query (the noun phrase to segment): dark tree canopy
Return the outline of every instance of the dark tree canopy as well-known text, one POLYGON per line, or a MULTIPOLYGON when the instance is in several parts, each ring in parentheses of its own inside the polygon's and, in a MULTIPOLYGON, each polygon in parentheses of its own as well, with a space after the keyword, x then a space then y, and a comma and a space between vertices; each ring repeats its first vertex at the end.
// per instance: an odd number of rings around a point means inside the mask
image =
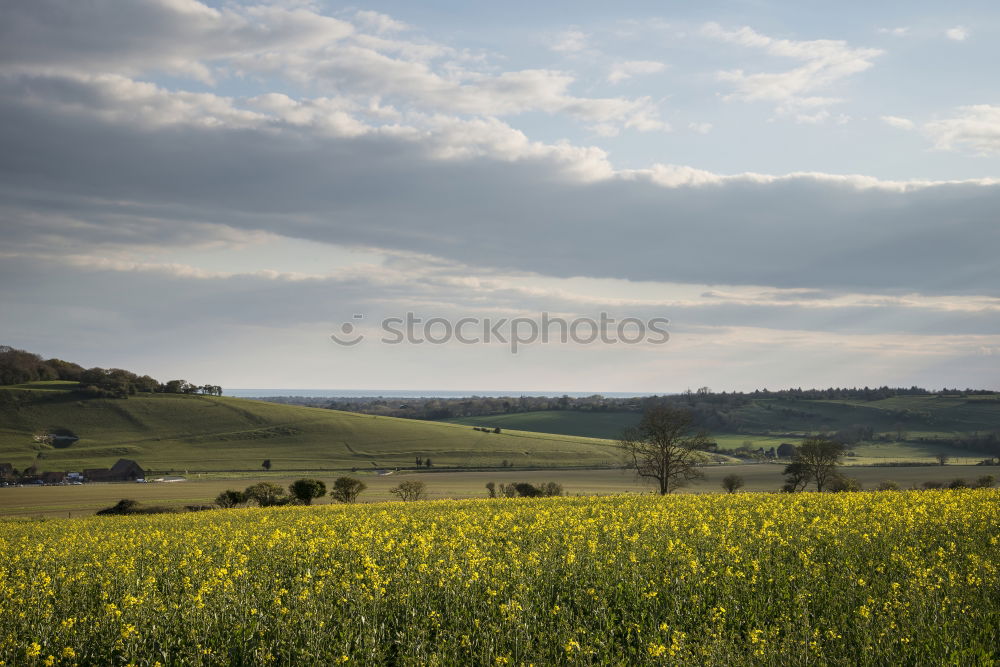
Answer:
POLYGON ((285 504, 287 500, 284 494, 284 490, 280 485, 270 482, 261 482, 247 488, 245 491, 246 498, 255 502, 262 507, 267 507, 285 504))
POLYGON ((288 488, 290 494, 303 504, 310 505, 313 499, 319 498, 326 494, 327 490, 324 482, 317 479, 304 478, 294 481, 288 488))

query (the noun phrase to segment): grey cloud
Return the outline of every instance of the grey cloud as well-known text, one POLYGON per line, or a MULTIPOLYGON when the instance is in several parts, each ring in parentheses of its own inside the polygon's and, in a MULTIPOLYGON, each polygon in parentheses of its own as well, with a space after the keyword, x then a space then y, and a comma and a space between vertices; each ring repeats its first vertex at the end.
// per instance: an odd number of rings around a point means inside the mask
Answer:
POLYGON ((235 128, 178 123, 152 127, 75 112, 66 102, 73 86, 60 91, 61 109, 20 102, 7 83, 0 101, 0 175, 4 234, 29 243, 38 217, 56 213, 83 218, 88 224, 47 233, 76 235, 76 242, 125 236, 138 244, 177 237, 183 225, 213 223, 313 240, 417 252, 477 265, 557 276, 587 276, 709 284, 747 284, 827 290, 888 291, 997 295, 999 231, 995 213, 1000 207, 1000 186, 961 182, 908 189, 868 187, 807 175, 774 180, 734 179, 703 185, 664 187, 644 178, 616 177, 589 183, 567 176, 566 165, 548 154, 514 160, 488 157, 439 160, 423 140, 376 132, 346 139, 279 125, 235 128))
POLYGON ((98 266, 89 268, 45 260, 22 258, 0 262, 0 283, 19 287, 5 292, 0 300, 7 321, 31 321, 33 329, 54 327, 98 337, 115 334, 134 335, 198 323, 212 331, 246 327, 279 328, 328 327, 360 313, 371 326, 386 317, 412 311, 422 317, 538 317, 541 312, 595 318, 605 311, 614 319, 667 317, 672 331, 700 337, 703 327, 751 327, 781 331, 811 331, 840 334, 971 335, 995 336, 1000 329, 1000 311, 955 312, 895 305, 805 308, 797 305, 707 304, 655 306, 607 304, 566 299, 558 294, 529 294, 513 289, 471 289, 457 281, 441 280, 441 273, 397 273, 387 279, 375 276, 349 275, 301 280, 246 274, 208 278, 151 270, 114 270, 98 266))
POLYGON ((116 72, 135 72, 150 68, 206 77, 210 74, 202 62, 240 54, 260 53, 277 48, 300 48, 325 44, 350 34, 354 29, 349 23, 303 10, 290 10, 262 5, 254 8, 232 6, 217 10, 193 0, 146 0, 140 1, 92 0, 68 3, 57 0, 14 0, 4 3, 3 19, 0 23, 0 60, 5 66, 54 67, 77 70, 95 68, 116 72))

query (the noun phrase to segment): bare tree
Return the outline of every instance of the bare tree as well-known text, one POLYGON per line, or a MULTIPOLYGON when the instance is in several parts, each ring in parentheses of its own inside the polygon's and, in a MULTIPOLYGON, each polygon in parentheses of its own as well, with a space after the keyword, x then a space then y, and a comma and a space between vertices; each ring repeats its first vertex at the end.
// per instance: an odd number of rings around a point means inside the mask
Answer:
POLYGON ((647 409, 638 426, 626 429, 618 444, 628 454, 638 475, 656 480, 660 494, 664 495, 692 480, 704 476, 695 466, 703 460, 699 452, 708 448, 710 443, 706 433, 690 434, 693 418, 691 411, 661 403, 647 409))
POLYGON ((400 482, 396 487, 390 489, 390 493, 397 496, 403 501, 416 501, 426 497, 426 485, 423 481, 410 480, 400 482))
POLYGON ((935 459, 938 461, 939 465, 943 466, 947 464, 950 459, 950 457, 947 453, 941 452, 935 455, 935 459))

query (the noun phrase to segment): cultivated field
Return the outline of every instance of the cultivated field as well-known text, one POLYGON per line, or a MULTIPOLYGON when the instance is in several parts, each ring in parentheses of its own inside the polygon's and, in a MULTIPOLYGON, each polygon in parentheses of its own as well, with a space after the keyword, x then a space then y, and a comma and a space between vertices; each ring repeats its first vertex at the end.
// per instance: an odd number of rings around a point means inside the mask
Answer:
POLYGON ((770 664, 779 665, 992 664, 1000 655, 1000 490, 837 494, 748 494, 456 501, 216 511, 190 515, 0 522, 0 660, 12 664, 516 664, 770 664))
MULTIPOLYGON (((122 498, 134 499, 146 504, 180 508, 186 505, 212 503, 219 493, 228 489, 241 489, 260 481, 274 482, 286 487, 293 480, 303 476, 318 477, 330 486, 335 476, 328 472, 318 471, 292 477, 284 473, 235 475, 231 473, 195 474, 183 482, 138 484, 128 483, 98 483, 79 486, 29 486, 17 488, 0 488, 0 516, 17 517, 83 517, 112 505, 122 498)), ((486 482, 507 483, 526 482, 538 485, 551 481, 561 483, 568 495, 650 494, 654 488, 648 483, 635 477, 634 472, 621 469, 571 469, 517 470, 504 469, 492 471, 406 472, 382 476, 363 471, 355 475, 369 487, 360 495, 359 502, 365 503, 395 500, 389 490, 404 480, 424 481, 430 499, 484 498, 486 482)), ((904 489, 929 481, 947 483, 959 478, 971 483, 983 475, 991 474, 1000 477, 1000 469, 993 467, 948 465, 905 467, 870 467, 852 466, 841 471, 858 480, 864 489, 874 489, 883 481, 893 481, 904 489)), ((742 491, 760 492, 777 491, 784 482, 782 464, 703 466, 704 479, 693 481, 682 493, 719 493, 723 476, 738 474, 746 481, 742 491)), ((313 502, 324 505, 331 502, 327 496, 313 502)))

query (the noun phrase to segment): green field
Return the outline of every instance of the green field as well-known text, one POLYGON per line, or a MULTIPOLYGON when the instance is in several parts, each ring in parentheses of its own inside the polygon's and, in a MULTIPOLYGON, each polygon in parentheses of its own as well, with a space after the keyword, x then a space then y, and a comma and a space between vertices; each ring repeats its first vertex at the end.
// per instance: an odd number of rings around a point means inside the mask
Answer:
POLYGON ((556 664, 627 665, 994 665, 1000 657, 1000 490, 646 496, 453 501, 206 511, 196 514, 0 522, 0 659, 4 664, 169 665, 499 665, 556 664))
POLYGON ((232 398, 173 394, 139 394, 126 399, 82 398, 70 389, 72 384, 55 382, 0 388, 0 462, 9 462, 19 469, 34 464, 41 471, 64 471, 108 466, 121 457, 133 459, 148 470, 159 472, 232 471, 256 471, 265 459, 270 459, 276 471, 374 469, 413 466, 417 457, 431 458, 435 466, 462 467, 497 467, 505 460, 521 467, 606 466, 617 464, 621 457, 610 443, 594 438, 510 431, 502 434, 484 433, 465 426, 358 414, 232 398), (31 435, 60 428, 72 430, 81 440, 65 448, 34 442, 31 435))

